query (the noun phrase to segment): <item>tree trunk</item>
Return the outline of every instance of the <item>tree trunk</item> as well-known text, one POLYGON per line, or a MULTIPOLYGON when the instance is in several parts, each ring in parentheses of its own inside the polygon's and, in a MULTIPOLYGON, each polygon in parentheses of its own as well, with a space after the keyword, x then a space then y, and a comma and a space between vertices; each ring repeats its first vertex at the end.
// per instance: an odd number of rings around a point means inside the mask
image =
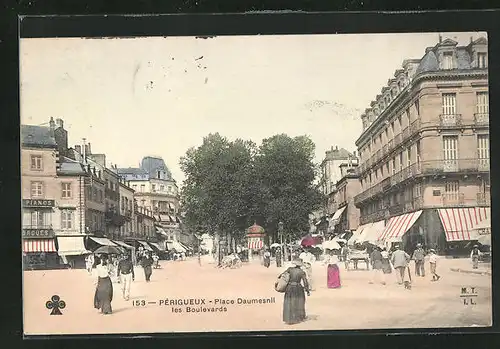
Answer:
POLYGON ((284 250, 284 258, 287 263, 289 261, 288 256, 288 251, 289 253, 288 249, 286 236, 283 236, 283 243, 282 247, 284 250))
POLYGON ((214 235, 214 242, 215 262, 217 266, 220 266, 221 262, 220 249, 220 234, 217 230, 214 235))

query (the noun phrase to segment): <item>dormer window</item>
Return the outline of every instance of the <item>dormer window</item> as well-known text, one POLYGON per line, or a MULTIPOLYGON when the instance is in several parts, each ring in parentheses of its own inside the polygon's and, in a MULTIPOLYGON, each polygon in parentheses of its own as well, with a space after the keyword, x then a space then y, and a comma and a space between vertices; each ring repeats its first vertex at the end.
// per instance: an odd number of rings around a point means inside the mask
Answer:
POLYGON ((157 178, 160 179, 161 177, 161 171, 157 171, 157 178))
POLYGON ((443 69, 444 69, 450 70, 448 69, 453 69, 453 53, 451 52, 444 52, 443 55, 443 65, 442 63, 443 69))
POLYGON ((487 68, 487 53, 483 52, 479 52, 481 53, 477 53, 478 64, 478 68, 487 68))

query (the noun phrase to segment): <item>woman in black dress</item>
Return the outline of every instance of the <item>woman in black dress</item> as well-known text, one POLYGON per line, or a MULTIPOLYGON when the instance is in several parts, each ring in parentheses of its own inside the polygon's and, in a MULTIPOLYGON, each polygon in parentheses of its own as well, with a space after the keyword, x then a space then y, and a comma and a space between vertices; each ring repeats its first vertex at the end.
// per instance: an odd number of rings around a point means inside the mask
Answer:
POLYGON ((94 298, 94 307, 99 310, 104 314, 111 314, 112 312, 111 302, 113 298, 113 286, 111 280, 109 276, 108 267, 108 259, 106 255, 100 256, 100 262, 96 268, 98 277, 97 281, 97 285, 94 298))
POLYGON ((309 286, 307 280, 306 273, 301 269, 302 263, 299 258, 293 260, 294 267, 289 267, 285 272, 289 272, 290 278, 288 284, 285 290, 283 312, 283 321, 289 325, 296 324, 302 322, 306 319, 305 304, 305 292, 309 297, 310 293, 309 286))

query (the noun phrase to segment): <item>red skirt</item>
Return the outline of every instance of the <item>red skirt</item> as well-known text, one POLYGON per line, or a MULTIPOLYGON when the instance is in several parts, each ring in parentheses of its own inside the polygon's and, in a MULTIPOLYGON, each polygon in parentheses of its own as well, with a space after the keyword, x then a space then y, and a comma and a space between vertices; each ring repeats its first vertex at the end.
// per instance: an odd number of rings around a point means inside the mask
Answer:
POLYGON ((337 264, 329 264, 327 270, 327 287, 330 288, 339 288, 341 287, 340 274, 339 268, 337 264))

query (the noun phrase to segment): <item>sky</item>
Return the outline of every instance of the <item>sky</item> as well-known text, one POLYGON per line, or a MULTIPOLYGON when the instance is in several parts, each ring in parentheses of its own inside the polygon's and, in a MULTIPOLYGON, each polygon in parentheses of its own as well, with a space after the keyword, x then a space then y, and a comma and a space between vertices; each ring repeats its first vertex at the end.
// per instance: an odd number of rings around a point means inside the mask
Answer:
MULTIPOLYGON (((232 140, 237 138, 250 139, 259 144, 263 139, 283 132, 291 136, 309 135, 316 144, 316 161, 321 162, 326 150, 336 146, 355 152, 355 142, 362 130, 360 116, 405 59, 422 58, 426 48, 438 43, 438 33, 412 34, 367 34, 263 36, 221 36, 209 39, 197 39, 193 37, 153 37, 113 39, 53 38, 20 40, 21 124, 48 125, 50 117, 63 119, 69 138, 69 145, 82 144, 84 138, 91 143, 92 153, 106 153, 107 166, 137 167, 144 155, 162 156, 178 183, 182 183, 184 177, 178 162, 189 148, 201 145, 204 136, 217 132, 232 140)), ((441 33, 443 39, 450 38, 464 45, 486 33, 441 33)))

